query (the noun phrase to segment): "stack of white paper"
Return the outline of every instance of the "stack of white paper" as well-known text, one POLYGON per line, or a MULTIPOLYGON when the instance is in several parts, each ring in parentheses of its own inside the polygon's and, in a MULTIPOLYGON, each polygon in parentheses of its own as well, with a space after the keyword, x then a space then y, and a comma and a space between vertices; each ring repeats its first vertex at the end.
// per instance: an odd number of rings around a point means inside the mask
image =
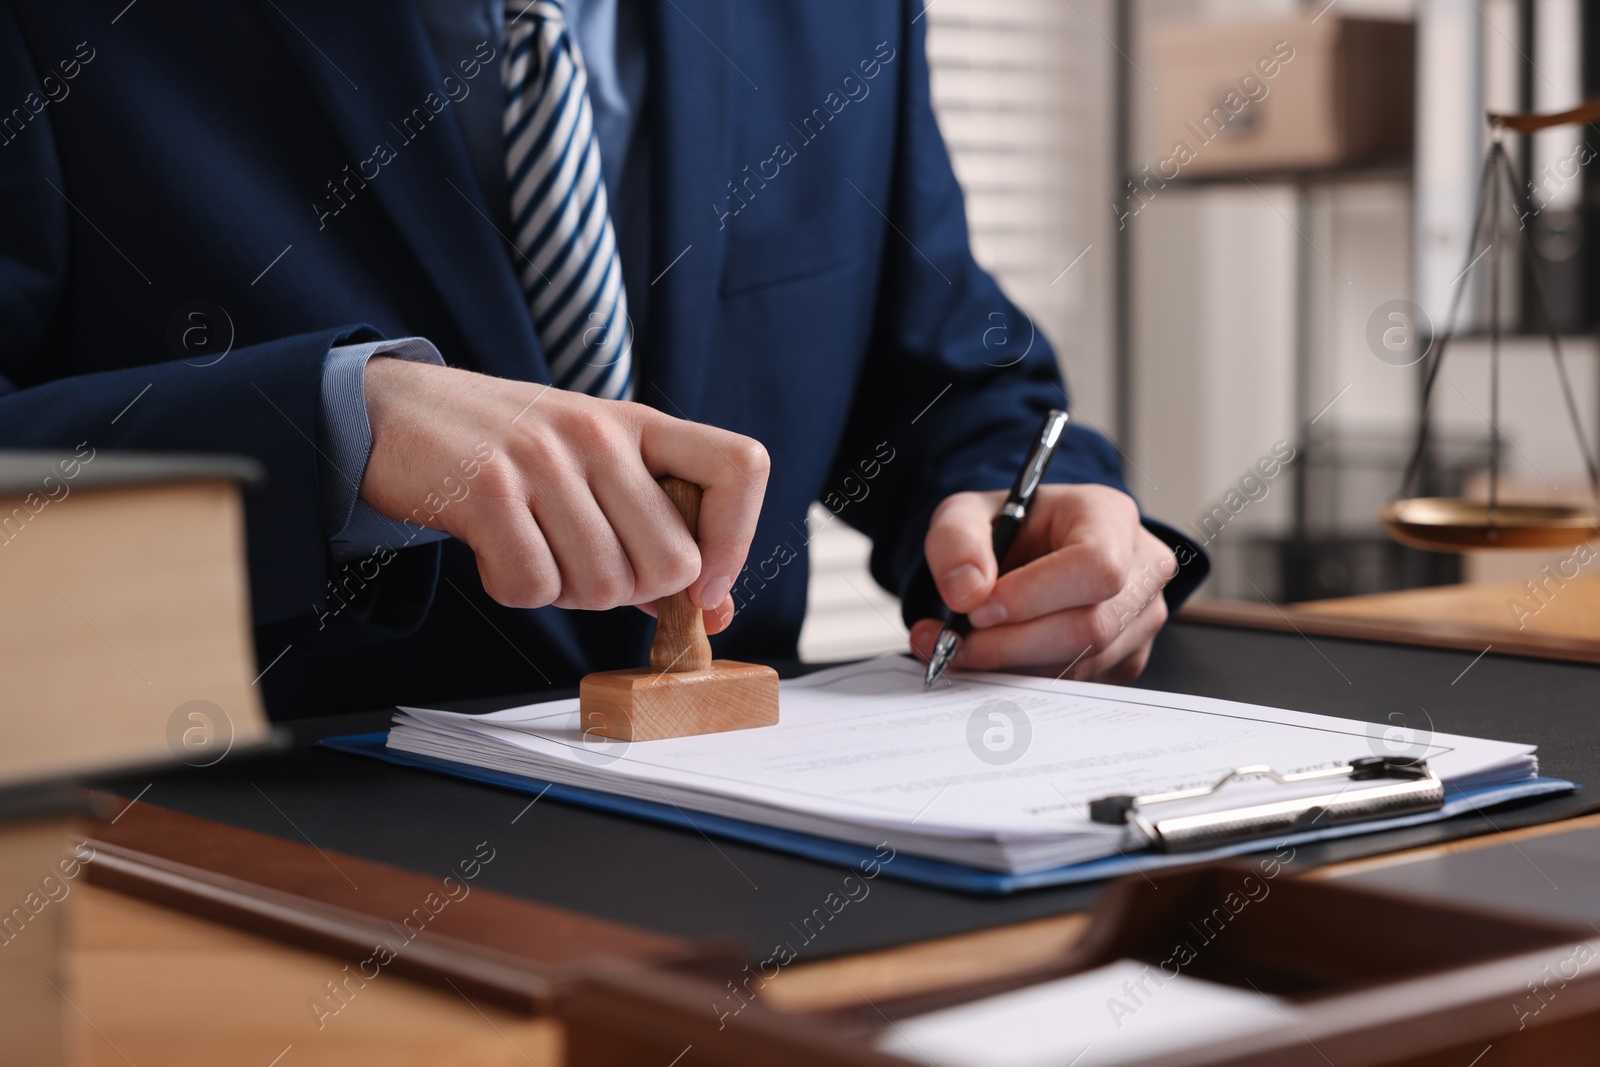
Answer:
MULTIPOLYGON (((1010 873, 1042 870, 1145 847, 1137 829, 1090 823, 1087 802, 1105 795, 1152 793, 1211 783, 1235 767, 1264 763, 1284 772, 1330 766, 1412 745, 1404 754, 1425 757, 1445 783, 1463 788, 1523 780, 1537 774, 1532 746, 1445 735, 1399 738, 1367 723, 1177 694, 1003 674, 962 674, 924 694, 920 664, 894 656, 827 670, 782 684, 781 723, 770 727, 631 744, 581 733, 577 700, 554 701, 480 716, 404 708, 386 742, 393 749, 869 846, 887 843, 899 852, 1010 873)), ((1285 786, 1260 780, 1236 783, 1196 807, 1222 808, 1297 795, 1285 786)), ((1330 788, 1323 782, 1301 786, 1307 796, 1330 788)))

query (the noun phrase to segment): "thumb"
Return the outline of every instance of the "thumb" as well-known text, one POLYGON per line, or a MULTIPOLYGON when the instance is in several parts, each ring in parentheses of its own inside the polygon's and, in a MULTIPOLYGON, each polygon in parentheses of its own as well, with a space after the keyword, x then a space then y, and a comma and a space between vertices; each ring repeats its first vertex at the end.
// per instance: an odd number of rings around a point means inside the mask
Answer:
POLYGON ((707 634, 713 635, 726 629, 733 619, 735 608, 733 597, 729 594, 716 608, 708 609, 703 609, 704 623, 707 634))
POLYGON ((992 524, 996 507, 995 494, 969 492, 952 495, 943 501, 933 514, 925 542, 925 555, 940 595, 946 605, 954 612, 968 612, 984 602, 993 590, 999 572, 992 545, 992 524))

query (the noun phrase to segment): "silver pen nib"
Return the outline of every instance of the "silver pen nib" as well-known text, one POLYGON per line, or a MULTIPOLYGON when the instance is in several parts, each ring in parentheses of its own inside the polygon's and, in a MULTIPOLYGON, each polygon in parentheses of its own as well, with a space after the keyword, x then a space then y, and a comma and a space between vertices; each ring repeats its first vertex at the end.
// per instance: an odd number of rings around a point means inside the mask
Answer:
POLYGON ((961 639, 958 634, 949 629, 944 629, 938 637, 925 674, 924 691, 930 689, 940 678, 955 655, 961 639))

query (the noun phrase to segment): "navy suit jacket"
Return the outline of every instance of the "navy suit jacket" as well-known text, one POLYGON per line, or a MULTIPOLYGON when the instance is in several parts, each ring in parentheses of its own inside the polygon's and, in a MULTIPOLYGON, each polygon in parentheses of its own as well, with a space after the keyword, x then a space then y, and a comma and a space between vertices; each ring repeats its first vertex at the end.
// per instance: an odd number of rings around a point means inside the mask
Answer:
MULTIPOLYGON (((483 594, 469 548, 451 541, 341 571, 330 561, 319 479, 318 405, 322 364, 331 344, 378 337, 427 336, 451 363, 493 375, 548 382, 548 370, 449 102, 471 67, 440 68, 413 3, 402 0, 222 0, 181 6, 108 0, 0 0, 0 445, 240 452, 262 461, 270 477, 246 496, 252 603, 261 663, 290 648, 261 682, 278 717, 572 684, 586 671, 644 662, 650 622, 638 611, 506 610, 483 594), (198 359, 180 335, 191 321, 221 333, 198 359)), ((932 508, 952 491, 1008 485, 1045 409, 1066 404, 1053 356, 1041 339, 1020 362, 988 331, 1027 323, 970 256, 962 198, 930 107, 920 0, 747 2, 732 0, 645 0, 650 20, 651 278, 646 331, 636 345, 639 401, 760 439, 772 454, 772 477, 730 630, 714 640, 719 655, 751 660, 792 657, 805 606, 807 505, 818 498, 874 540, 873 575, 905 599, 908 619, 937 610, 920 547, 932 508)), ((1116 453, 1101 437, 1074 427, 1050 478, 1123 486, 1116 453)), ((498 91, 498 57, 479 72, 471 91, 498 91)))

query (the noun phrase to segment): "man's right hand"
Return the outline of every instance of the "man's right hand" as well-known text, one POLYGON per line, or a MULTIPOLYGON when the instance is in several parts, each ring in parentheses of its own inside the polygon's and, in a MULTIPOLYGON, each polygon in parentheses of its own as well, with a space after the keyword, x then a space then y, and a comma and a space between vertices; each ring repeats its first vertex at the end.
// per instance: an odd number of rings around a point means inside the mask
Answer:
POLYGON ((708 632, 720 631, 732 617, 731 587, 743 565, 755 528, 769 470, 769 458, 758 440, 672 417, 651 408, 457 369, 378 356, 368 361, 364 384, 373 443, 359 497, 388 518, 417 522, 426 497, 446 498, 445 478, 469 488, 426 522, 473 547, 486 592, 510 607, 554 606, 590 610, 645 604, 685 589, 705 613, 708 632), (655 478, 671 474, 703 487, 698 546, 655 478), (486 454, 493 457, 469 480, 461 473, 486 454))

